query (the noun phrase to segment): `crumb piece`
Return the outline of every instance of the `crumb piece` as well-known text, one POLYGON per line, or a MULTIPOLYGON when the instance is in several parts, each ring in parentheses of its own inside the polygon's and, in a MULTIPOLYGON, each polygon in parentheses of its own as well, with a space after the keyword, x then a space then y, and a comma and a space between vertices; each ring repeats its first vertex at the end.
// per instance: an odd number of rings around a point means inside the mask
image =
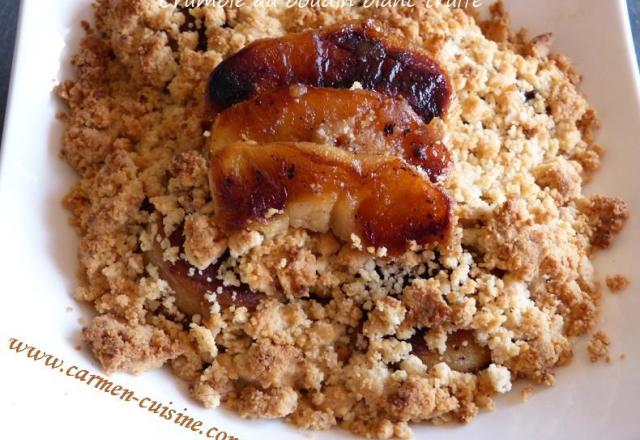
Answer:
POLYGON ((197 382, 191 390, 192 395, 206 407, 204 408, 216 408, 220 406, 221 400, 221 396, 212 386, 207 383, 201 382, 197 382))
POLYGON ((554 37, 553 33, 546 33, 534 37, 524 49, 524 55, 531 56, 539 58, 543 58, 549 56, 550 48, 553 42, 554 37))
POLYGON ((253 248, 261 245, 265 237, 259 232, 253 230, 251 231, 242 231, 229 237, 229 249, 232 257, 237 258, 246 254, 253 248))
POLYGON ((264 390, 255 387, 249 386, 242 391, 236 403, 236 409, 242 417, 251 418, 279 418, 284 417, 292 413, 296 409, 298 402, 298 395, 291 387, 275 388, 264 390))
POLYGON ((581 209, 588 217, 591 228, 591 243, 595 246, 602 248, 606 248, 610 246, 614 235, 622 230, 625 223, 629 217, 629 210, 626 203, 619 198, 596 195, 587 200, 582 204, 581 209))
POLYGON ((591 362, 596 362, 601 359, 604 359, 608 364, 611 360, 609 350, 611 343, 611 341, 608 335, 601 331, 598 331, 593 334, 591 339, 588 344, 587 348, 590 358, 591 362))
POLYGON ((527 403, 529 399, 533 393, 534 388, 532 384, 527 384, 521 391, 521 395, 523 403, 527 403))
POLYGON ((489 39, 499 43, 507 41, 511 35, 512 32, 510 26, 510 16, 502 2, 495 2, 490 7, 490 19, 481 22, 482 33, 489 39))
POLYGON ((200 355, 205 362, 211 363, 217 354, 218 350, 215 341, 215 335, 211 330, 193 323, 190 326, 190 335, 194 340, 200 355))
POLYGON ((385 297, 384 299, 377 302, 373 311, 370 313, 369 318, 364 324, 363 329, 363 333, 371 337, 380 337, 393 334, 404 318, 406 311, 401 302, 394 298, 390 297, 385 297))
POLYGON ((199 214, 194 214, 186 218, 184 225, 184 231, 185 239, 184 248, 187 259, 192 265, 201 270, 205 269, 210 265, 215 263, 218 259, 227 249, 227 241, 210 218, 199 214))
POLYGON ((426 327, 433 327, 442 324, 445 320, 449 318, 450 308, 444 299, 442 294, 436 287, 432 285, 426 280, 415 280, 412 284, 403 290, 402 302, 408 311, 407 316, 408 324, 426 327))
POLYGON ((612 293, 616 293, 621 291, 625 289, 629 286, 630 282, 628 278, 623 275, 619 274, 611 275, 606 277, 606 284, 612 293))
POLYGON ((536 183, 542 187, 547 187, 553 192, 553 196, 560 204, 564 204, 580 194, 582 182, 581 176, 575 168, 570 162, 564 159, 558 158, 557 160, 551 161, 538 166, 534 171, 534 175, 536 179, 536 183))
POLYGON ((353 233, 350 236, 350 238, 352 245, 355 249, 362 250, 363 248, 362 243, 360 237, 353 233))
MULTIPOLYGON (((553 53, 549 55, 550 60, 566 75, 570 82, 574 85, 578 85, 582 80, 582 76, 574 67, 569 58, 564 55, 556 53, 553 53)), ((593 138, 586 137, 587 142, 591 142, 593 138)), ((595 114, 592 110, 590 117, 595 114)))
POLYGON ((289 92, 291 97, 295 98, 299 98, 305 95, 306 94, 308 89, 306 85, 302 84, 294 84, 289 87, 289 92))
POLYGON ((496 392, 501 393, 505 393, 511 390, 512 385, 511 382, 511 373, 507 368, 503 366, 499 366, 495 364, 491 364, 486 371, 491 384, 496 392))
POLYGON ((160 367, 165 362, 178 356, 181 352, 179 345, 168 336, 162 329, 149 325, 129 325, 109 315, 102 315, 95 318, 89 326, 83 330, 83 336, 94 354, 108 373, 119 371, 124 371, 136 373, 160 367))
POLYGON ((284 265, 278 273, 278 279, 285 294, 297 297, 303 297, 308 296, 309 291, 309 287, 314 285, 317 279, 316 266, 316 258, 309 250, 303 249, 295 249, 290 258, 285 259, 284 265))

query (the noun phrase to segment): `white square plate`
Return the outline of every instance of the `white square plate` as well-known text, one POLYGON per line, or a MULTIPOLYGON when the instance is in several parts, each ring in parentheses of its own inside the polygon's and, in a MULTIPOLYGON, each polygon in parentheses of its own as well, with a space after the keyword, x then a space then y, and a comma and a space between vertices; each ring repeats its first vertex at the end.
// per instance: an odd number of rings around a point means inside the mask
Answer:
MULTIPOLYGON (((135 402, 125 402, 9 350, 9 338, 18 338, 81 368, 102 375, 97 364, 86 352, 73 349, 79 340, 79 317, 87 312, 70 297, 75 281, 77 237, 67 223, 68 214, 60 207, 60 199, 75 179, 70 169, 58 156, 62 127, 55 117, 58 105, 52 93, 54 85, 71 74, 67 64, 82 35, 79 19, 90 19, 92 12, 88 0, 23 1, 0 170, 0 344, 0 438, 86 438, 98 439, 129 438, 205 438, 140 409, 135 402)), ((554 49, 571 57, 585 79, 582 89, 603 120, 598 140, 606 149, 603 166, 587 191, 622 196, 630 205, 633 216, 611 250, 597 255, 598 274, 622 273, 631 277, 631 288, 616 296, 605 293, 601 327, 612 336, 614 363, 589 365, 582 339, 571 364, 557 371, 557 385, 547 389, 538 389, 525 405, 517 391, 498 401, 498 411, 482 414, 470 426, 418 427, 415 432, 417 438, 446 439, 479 438, 562 439, 570 437, 582 439, 639 439, 640 387, 640 273, 640 194, 638 166, 640 159, 640 92, 625 0, 507 0, 516 26, 526 26, 532 34, 553 31, 557 36, 554 49), (626 352, 626 360, 619 361, 618 354, 626 352)), ((189 398, 184 386, 163 370, 136 377, 119 373, 109 379, 136 392, 137 396, 148 396, 180 410, 187 407, 189 415, 239 438, 306 438, 310 435, 275 421, 245 421, 223 410, 206 410, 189 398)), ((342 431, 314 434, 315 438, 352 438, 342 431)))

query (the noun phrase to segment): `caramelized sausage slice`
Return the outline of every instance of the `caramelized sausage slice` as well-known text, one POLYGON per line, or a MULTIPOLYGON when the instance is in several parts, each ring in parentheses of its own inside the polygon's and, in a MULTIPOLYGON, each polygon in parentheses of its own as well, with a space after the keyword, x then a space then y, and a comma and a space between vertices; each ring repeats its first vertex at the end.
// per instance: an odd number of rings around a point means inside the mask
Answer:
POLYGON ((431 367, 441 362, 445 363, 452 369, 461 372, 477 372, 489 366, 491 362, 490 350, 486 347, 479 345, 474 336, 472 331, 464 330, 459 330, 448 336, 446 344, 447 348, 443 354, 435 353, 428 349, 422 332, 417 333, 410 341, 412 345, 412 352, 422 360, 427 366, 431 367))
MULTIPOLYGON (((176 300, 176 306, 184 313, 190 316, 199 314, 203 317, 209 316, 210 303, 206 300, 205 295, 215 293, 218 304, 224 309, 232 306, 245 307, 250 311, 255 310, 263 295, 252 291, 245 284, 238 287, 223 286, 222 281, 217 278, 218 274, 219 264, 213 264, 201 272, 181 258, 174 263, 164 260, 159 244, 156 244, 153 249, 145 253, 145 258, 158 268, 160 277, 168 283, 175 292, 176 300)), ((182 228, 178 228, 169 238, 173 246, 181 246, 183 242, 182 228)))
POLYGON ((236 104, 218 115, 213 126, 212 146, 214 150, 230 143, 246 140, 252 140, 263 143, 286 141, 331 143, 357 153, 400 155, 410 163, 421 167, 434 182, 445 176, 449 169, 451 162, 448 150, 440 141, 442 134, 434 125, 426 125, 404 100, 387 97, 375 91, 304 87, 287 87, 262 93, 253 99, 236 104))
POLYGON ((432 184, 426 176, 399 158, 362 154, 356 155, 335 147, 306 143, 281 143, 265 144, 243 143, 228 144, 211 152, 211 187, 217 206, 217 223, 228 230, 242 229, 253 220, 263 220, 270 210, 283 210, 289 217, 290 225, 320 232, 331 231, 344 241, 349 241, 355 233, 366 246, 386 247, 390 254, 401 254, 412 239, 422 246, 446 239, 451 225, 451 202, 442 189, 432 184))
POLYGON ((366 89, 374 90, 389 96, 402 96, 422 119, 426 122, 445 113, 451 97, 451 86, 444 71, 424 53, 409 48, 399 40, 391 37, 373 20, 366 20, 361 22, 337 25, 320 30, 312 30, 284 36, 280 38, 259 40, 249 45, 220 64, 211 74, 207 88, 207 96, 212 109, 218 111, 254 96, 258 93, 297 83, 319 87, 350 88, 356 80, 366 89))

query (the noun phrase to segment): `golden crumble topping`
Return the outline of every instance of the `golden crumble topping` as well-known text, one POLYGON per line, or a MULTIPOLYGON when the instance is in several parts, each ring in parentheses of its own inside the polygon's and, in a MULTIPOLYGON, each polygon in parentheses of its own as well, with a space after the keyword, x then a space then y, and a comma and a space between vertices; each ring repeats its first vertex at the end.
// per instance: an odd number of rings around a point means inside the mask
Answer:
MULTIPOLYGON (((576 87, 581 79, 565 57, 550 52, 551 34, 534 37, 510 29, 505 8, 498 2, 489 21, 481 21, 469 11, 444 7, 320 9, 316 8, 248 7, 161 8, 156 0, 97 0, 94 27, 84 24, 87 34, 72 62, 77 76, 56 88, 66 107, 62 155, 80 178, 63 201, 81 238, 79 256, 81 271, 75 297, 93 305, 99 314, 84 331, 85 340, 107 371, 139 371, 169 364, 177 376, 189 382, 192 395, 209 407, 225 406, 248 418, 281 418, 306 429, 327 429, 337 425, 363 436, 379 438, 408 438, 412 422, 442 423, 471 420, 482 408, 493 409, 493 395, 509 392, 513 381, 522 378, 549 385, 554 382, 553 368, 572 359, 572 337, 593 331, 601 298, 590 258, 595 249, 609 246, 629 215, 624 201, 613 197, 582 195, 582 185, 598 167, 602 149, 593 140, 598 118, 576 87), (255 228, 227 235, 212 219, 216 208, 209 190, 206 145, 214 134, 204 102, 205 84, 213 67, 254 40, 371 16, 376 17, 396 35, 427 52, 448 73, 455 95, 447 117, 433 121, 443 129, 454 167, 443 185, 454 203, 454 225, 450 243, 430 249, 414 246, 398 257, 364 247, 356 235, 346 244, 332 235, 294 227, 281 212, 269 212, 267 222, 255 228), (166 263, 190 267, 183 276, 210 287, 202 313, 186 313, 176 302, 175 287, 147 253, 156 249, 166 263)), ((607 356, 609 339, 598 331, 589 346, 592 360, 607 356)), ((606 281, 614 291, 622 277, 606 281)))

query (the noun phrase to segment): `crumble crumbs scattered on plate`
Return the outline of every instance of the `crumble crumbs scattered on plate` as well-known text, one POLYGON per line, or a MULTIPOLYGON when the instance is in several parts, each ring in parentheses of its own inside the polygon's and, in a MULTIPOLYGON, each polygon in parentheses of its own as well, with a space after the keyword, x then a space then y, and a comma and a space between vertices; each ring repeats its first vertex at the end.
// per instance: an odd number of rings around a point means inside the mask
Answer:
POLYGON ((589 354, 591 362, 596 362, 599 360, 604 359, 607 363, 611 363, 610 351, 609 351, 611 343, 610 337, 605 333, 601 331, 596 331, 592 336, 587 346, 587 350, 589 354))
POLYGON ((616 293, 620 292, 628 287, 630 283, 629 279, 625 276, 620 274, 613 275, 607 275, 605 281, 607 286, 612 293, 616 293))
POLYGON ((534 391, 534 389, 533 385, 529 384, 527 384, 521 391, 522 400, 524 403, 528 402, 529 398, 530 398, 534 391))

